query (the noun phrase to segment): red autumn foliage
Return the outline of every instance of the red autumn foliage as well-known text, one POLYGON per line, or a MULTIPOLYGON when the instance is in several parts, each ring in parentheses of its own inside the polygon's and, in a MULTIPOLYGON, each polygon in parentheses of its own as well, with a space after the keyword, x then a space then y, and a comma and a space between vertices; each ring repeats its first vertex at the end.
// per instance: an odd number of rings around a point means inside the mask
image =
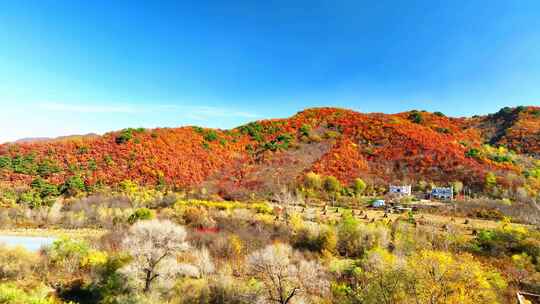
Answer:
MULTIPOLYGON (((44 177, 51 182, 59 185, 72 175, 81 175, 89 186, 98 183, 114 185, 127 178, 145 185, 165 184, 181 188, 211 185, 221 191, 233 191, 237 188, 250 192, 262 190, 273 191, 267 184, 290 184, 309 171, 334 176, 347 185, 355 178, 362 177, 374 182, 385 182, 393 180, 428 180, 439 182, 459 180, 471 185, 482 184, 486 171, 501 170, 516 170, 510 165, 466 157, 468 150, 490 141, 508 146, 522 153, 540 153, 540 119, 539 108, 530 107, 506 117, 493 115, 474 118, 449 118, 442 115, 425 112, 409 112, 394 114, 365 114, 343 109, 329 108, 307 109, 287 119, 264 120, 231 130, 213 130, 190 127, 147 130, 134 130, 131 137, 125 140, 118 140, 123 131, 97 136, 69 138, 64 140, 0 145, 0 156, 15 157, 33 155, 36 164, 46 161, 56 164, 60 170, 44 177)), ((0 181, 29 183, 37 176, 37 172, 19 173, 7 168, 0 169, 0 181)))

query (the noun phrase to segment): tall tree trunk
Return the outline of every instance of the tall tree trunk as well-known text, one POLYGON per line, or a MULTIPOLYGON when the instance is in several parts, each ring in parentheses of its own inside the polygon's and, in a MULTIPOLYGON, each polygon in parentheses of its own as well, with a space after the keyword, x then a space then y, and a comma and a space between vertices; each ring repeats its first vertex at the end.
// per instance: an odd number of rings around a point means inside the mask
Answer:
POLYGON ((144 289, 144 293, 148 293, 150 290, 150 285, 152 280, 151 271, 149 270, 146 271, 145 285, 144 289))

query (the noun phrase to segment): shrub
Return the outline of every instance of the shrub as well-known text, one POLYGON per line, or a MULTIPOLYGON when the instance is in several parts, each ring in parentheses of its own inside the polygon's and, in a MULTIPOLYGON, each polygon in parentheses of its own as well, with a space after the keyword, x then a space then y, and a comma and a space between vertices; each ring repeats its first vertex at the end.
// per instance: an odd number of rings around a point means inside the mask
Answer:
POLYGON ((204 132, 204 128, 198 126, 194 126, 192 127, 195 132, 201 134, 205 133, 204 132))
POLYGON ((353 298, 358 299, 362 299, 364 303, 405 303, 407 296, 403 293, 410 282, 410 278, 407 274, 406 269, 400 262, 397 257, 386 250, 381 248, 375 248, 368 251, 362 260, 361 258, 359 268, 354 265, 347 270, 353 272, 352 276, 354 281, 358 281, 359 285, 353 298))
MULTIPOLYGON (((37 167, 37 171, 38 175, 45 178, 48 177, 53 174, 61 171, 60 167, 55 162, 51 160, 45 159, 39 163, 37 167)), ((1 163, 0 166, 1 168, 1 163)))
POLYGON ((322 179, 320 175, 313 172, 310 172, 306 174, 304 178, 304 183, 305 187, 312 189, 316 189, 317 190, 322 188, 322 179))
POLYGON ((95 160, 93 159, 92 159, 87 162, 87 166, 88 170, 92 171, 96 171, 98 167, 97 168, 97 164, 95 160))
POLYGON ((260 142, 262 142, 264 139, 262 132, 263 132, 263 127, 260 123, 256 122, 252 122, 248 124, 240 127, 239 128, 240 132, 243 134, 247 134, 254 140, 260 142))
POLYGON ((195 278, 185 278, 175 285, 174 290, 175 296, 178 300, 172 303, 186 304, 205 303, 210 303, 210 293, 211 293, 207 279, 195 278))
POLYGON ((55 304, 57 303, 53 298, 48 296, 48 291, 44 288, 39 289, 29 292, 23 290, 10 283, 2 283, 0 286, 0 303, 13 304, 55 304))
POLYGON ((61 193, 66 195, 73 196, 85 191, 86 187, 84 182, 81 176, 77 175, 68 178, 60 188, 61 193))
POLYGON ((214 141, 218 139, 218 135, 216 131, 214 130, 208 130, 204 136, 204 140, 210 142, 214 141))
POLYGON ((137 183, 130 180, 124 180, 120 182, 118 186, 119 186, 120 191, 128 195, 130 195, 139 191, 139 186, 137 183))
POLYGON ((19 199, 18 197, 17 203, 22 204, 28 205, 31 208, 35 208, 39 207, 43 205, 43 200, 40 195, 39 193, 34 190, 29 190, 20 194, 19 199))
POLYGON ((502 220, 504 217, 504 215, 500 210, 491 208, 479 208, 481 209, 476 209, 474 215, 479 218, 485 219, 496 220, 502 220))
POLYGON ((324 138, 328 139, 332 139, 339 138, 341 134, 339 132, 331 130, 328 130, 323 134, 324 138))
POLYGON ((130 262, 131 258, 130 256, 124 253, 120 253, 107 256, 106 262, 101 264, 97 269, 96 273, 97 277, 90 289, 93 291, 97 292, 102 300, 98 303, 110 304, 117 303, 126 303, 118 300, 123 296, 128 295, 133 296, 133 291, 128 288, 126 278, 119 273, 119 270, 130 262))
POLYGON ((357 248, 357 244, 359 237, 358 229, 360 222, 350 214, 346 214, 341 222, 337 228, 338 240, 337 245, 337 249, 340 254, 346 256, 360 256, 363 252, 358 252, 357 248))
POLYGON ((485 187, 488 188, 492 188, 497 185, 497 178, 494 173, 490 172, 488 172, 485 176, 485 187))
POLYGON ((423 122, 423 118, 420 112, 416 111, 412 111, 409 115, 408 118, 411 122, 415 123, 420 124, 423 122))
POLYGON ((18 196, 16 192, 12 189, 8 188, 9 189, 0 188, 0 205, 7 206, 13 206, 17 201, 18 200, 18 196))
POLYGON ((214 221, 210 217, 207 210, 203 208, 191 206, 188 206, 181 209, 182 215, 183 221, 184 219, 185 224, 195 227, 211 227, 214 225, 214 221))
POLYGON ((340 254, 349 257, 361 257, 366 251, 376 247, 384 248, 388 245, 390 238, 389 230, 385 226, 374 224, 362 224, 350 214, 346 214, 337 229, 338 236, 337 249, 340 254))
POLYGON ((329 193, 335 193, 341 191, 341 184, 338 179, 332 176, 328 176, 326 177, 325 177, 323 186, 326 192, 327 191, 329 193))
POLYGON ((445 134, 449 134, 451 133, 450 129, 446 128, 443 128, 440 127, 436 128, 436 131, 439 133, 445 134))
POLYGON ((36 172, 37 168, 37 164, 35 163, 35 159, 34 155, 30 154, 23 156, 18 155, 11 160, 11 168, 15 174, 16 173, 17 173, 29 175, 34 175, 36 172))
POLYGON ((43 178, 38 178, 34 180, 33 180, 31 184, 32 188, 37 191, 42 199, 45 198, 59 195, 59 192, 57 186, 49 183, 42 179, 43 178))
POLYGON ((62 270, 70 274, 78 272, 82 267, 91 266, 88 260, 89 255, 94 254, 95 251, 91 249, 89 244, 85 241, 81 240, 71 239, 64 237, 53 242, 51 246, 45 249, 45 253, 46 259, 49 265, 59 270, 62 270))
POLYGON ((523 244, 527 242, 528 231, 522 228, 513 226, 505 219, 499 228, 490 230, 486 229, 480 231, 472 242, 473 250, 480 251, 480 253, 496 256, 508 255, 510 254, 525 252, 529 254, 530 253, 523 249, 526 248, 523 244))
POLYGON ((454 194, 458 194, 462 192, 464 186, 462 182, 460 181, 455 181, 451 183, 451 185, 453 189, 454 194))
POLYGON ((512 113, 513 112, 512 108, 508 107, 504 107, 500 109, 495 115, 499 116, 503 116, 503 117, 508 115, 512 113))
POLYGON ((434 112, 434 115, 441 117, 445 117, 445 116, 442 112, 438 111, 434 112))
POLYGON ((11 158, 7 156, 0 156, 0 169, 6 169, 11 168, 11 158))
POLYGON ((114 160, 113 160, 112 156, 111 156, 107 154, 103 156, 103 160, 107 166, 111 166, 115 164, 114 160))
POLYGON ((321 142, 322 140, 321 136, 317 134, 310 134, 308 138, 311 142, 316 143, 321 142))
POLYGON ((115 141, 117 144, 121 144, 125 143, 129 141, 133 138, 133 129, 129 128, 121 131, 119 135, 116 136, 115 141))
POLYGON ((197 200, 191 199, 193 200, 181 200, 176 203, 177 208, 178 207, 196 207, 215 208, 221 210, 228 210, 237 208, 241 207, 245 207, 247 206, 243 203, 236 202, 220 201, 217 202, 204 200, 197 200))
POLYGON ((365 182, 362 179, 358 178, 354 180, 353 186, 353 190, 355 194, 359 195, 363 193, 367 186, 365 182))
POLYGON ((473 148, 471 148, 465 153, 466 157, 472 158, 479 159, 481 155, 480 150, 473 148))
POLYGON ((290 144, 292 140, 292 136, 287 133, 285 133, 278 136, 273 140, 264 144, 262 148, 265 150, 276 151, 282 149, 288 149, 290 144))
POLYGON ((37 254, 28 251, 21 247, 12 248, 0 245, 0 266, 0 280, 17 280, 28 279, 33 273, 34 269, 38 263, 39 259, 37 254))
POLYGON ((311 225, 299 227, 297 231, 296 230, 292 240, 293 246, 297 249, 303 250, 307 250, 319 253, 327 252, 330 253, 334 253, 336 249, 337 241, 337 237, 335 231, 329 227, 321 227, 317 224, 311 224, 311 225))
POLYGON ((174 300, 171 304, 221 303, 242 304, 251 304, 256 298, 259 285, 253 280, 247 281, 237 280, 234 276, 227 274, 219 274, 216 278, 210 279, 204 279, 184 278, 174 288, 174 300))
POLYGON ((249 206, 257 212, 257 213, 268 214, 273 214, 273 207, 266 203, 254 203, 249 206))
POLYGON ((307 124, 303 124, 300 128, 299 130, 301 135, 305 136, 309 136, 309 134, 310 136, 311 126, 307 124))
POLYGON ((155 215, 153 211, 147 208, 137 208, 128 218, 128 223, 133 224, 138 221, 141 220, 147 220, 154 219, 155 215))

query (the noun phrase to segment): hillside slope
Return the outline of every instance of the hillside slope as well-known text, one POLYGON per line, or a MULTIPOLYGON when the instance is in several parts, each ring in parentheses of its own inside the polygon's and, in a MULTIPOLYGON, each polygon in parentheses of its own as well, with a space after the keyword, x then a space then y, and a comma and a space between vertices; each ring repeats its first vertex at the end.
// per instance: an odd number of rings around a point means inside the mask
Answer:
POLYGON ((469 127, 478 129, 482 134, 484 141, 488 142, 493 145, 505 145, 519 153, 526 153, 537 157, 540 156, 540 107, 518 107, 516 108, 503 108, 497 113, 481 117, 471 118, 469 127))
POLYGON ((204 186, 210 191, 226 195, 247 194, 251 192, 268 193, 276 191, 278 187, 299 182, 305 174, 310 171, 337 177, 342 183, 349 184, 358 176, 372 184, 385 184, 391 182, 417 182, 421 180, 440 184, 459 180, 470 187, 482 190, 486 174, 492 172, 500 177, 502 185, 509 174, 521 176, 524 170, 534 169, 536 162, 532 157, 540 154, 540 108, 528 107, 502 110, 492 115, 470 118, 450 118, 438 113, 412 111, 397 114, 363 113, 333 108, 317 108, 304 110, 289 118, 257 121, 231 130, 217 130, 194 127, 146 129, 128 129, 99 136, 79 137, 66 140, 8 144, 0 145, 0 180, 12 184, 29 184, 38 177, 58 185, 64 183, 74 176, 80 177, 89 188, 96 185, 114 185, 127 179, 147 185, 166 185, 184 189, 204 186), (520 154, 484 147, 484 143, 495 145, 506 145, 520 154))

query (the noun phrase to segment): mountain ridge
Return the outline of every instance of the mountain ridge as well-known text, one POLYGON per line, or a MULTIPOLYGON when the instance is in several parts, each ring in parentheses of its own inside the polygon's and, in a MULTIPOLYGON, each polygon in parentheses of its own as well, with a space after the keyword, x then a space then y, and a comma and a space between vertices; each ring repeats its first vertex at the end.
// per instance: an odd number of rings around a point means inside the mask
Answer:
POLYGON ((521 175, 524 170, 533 170, 540 151, 540 107, 505 108, 496 113, 483 116, 452 118, 438 112, 410 111, 393 114, 375 113, 362 113, 346 109, 322 107, 303 110, 288 118, 259 120, 229 130, 213 129, 190 126, 176 128, 126 129, 107 133, 101 136, 68 137, 61 140, 0 144, 0 182, 29 184, 38 177, 54 184, 62 184, 74 176, 79 176, 89 188, 98 185, 114 185, 127 179, 146 185, 163 185, 186 189, 202 187, 225 197, 241 197, 254 193, 272 193, 278 191, 277 187, 301 183, 303 176, 310 171, 335 177, 344 184, 349 184, 356 178, 361 178, 373 185, 381 185, 391 182, 415 183, 422 181, 445 183, 459 180, 472 188, 484 191, 486 174, 493 172, 506 185, 505 176, 511 173, 521 175), (502 145, 506 146, 508 151, 498 152, 492 149, 502 145))
POLYGON ((66 135, 54 137, 30 137, 22 138, 6 143, 16 143, 14 144, 26 143, 47 142, 62 141, 75 139, 83 137, 86 138, 96 137, 100 135, 96 133, 88 133, 86 134, 81 134, 83 135, 76 134, 70 135, 66 135))

